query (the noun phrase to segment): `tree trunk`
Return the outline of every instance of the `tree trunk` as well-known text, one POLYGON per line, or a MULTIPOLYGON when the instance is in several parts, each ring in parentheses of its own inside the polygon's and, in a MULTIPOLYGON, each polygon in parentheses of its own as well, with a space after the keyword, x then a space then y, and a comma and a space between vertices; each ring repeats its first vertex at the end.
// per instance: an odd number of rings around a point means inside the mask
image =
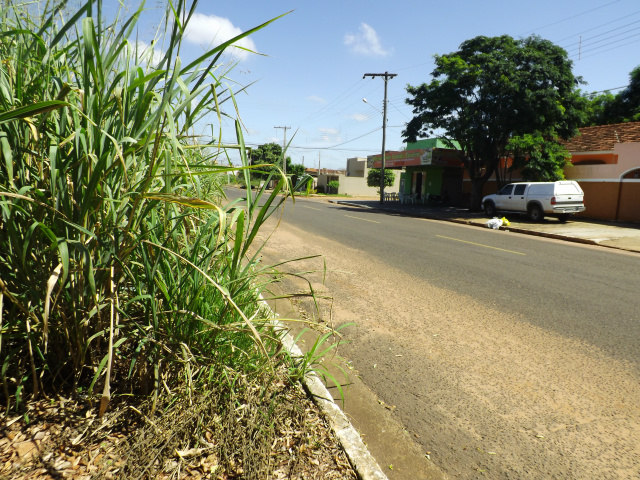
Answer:
POLYGON ((487 179, 483 176, 472 179, 472 184, 470 200, 469 211, 474 212, 481 211, 481 206, 483 195, 483 188, 485 183, 487 179))

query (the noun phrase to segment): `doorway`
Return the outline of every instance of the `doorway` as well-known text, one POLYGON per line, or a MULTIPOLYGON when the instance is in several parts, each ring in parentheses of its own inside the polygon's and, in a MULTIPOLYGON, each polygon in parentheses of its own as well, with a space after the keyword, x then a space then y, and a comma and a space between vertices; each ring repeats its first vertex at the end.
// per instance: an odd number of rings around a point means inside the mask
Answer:
POLYGON ((421 199, 423 180, 423 172, 415 172, 414 175, 414 182, 415 188, 414 192, 416 195, 416 199, 421 199))

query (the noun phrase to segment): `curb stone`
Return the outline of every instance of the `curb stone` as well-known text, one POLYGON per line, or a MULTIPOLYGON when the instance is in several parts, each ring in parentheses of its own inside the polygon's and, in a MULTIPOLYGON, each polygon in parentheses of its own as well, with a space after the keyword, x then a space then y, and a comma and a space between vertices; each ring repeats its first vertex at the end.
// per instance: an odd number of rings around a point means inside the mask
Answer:
MULTIPOLYGON (((361 437, 340 408, 334 401, 330 393, 315 373, 312 371, 305 376, 302 383, 304 387, 311 395, 315 403, 325 416, 347 456, 359 480, 388 480, 375 459, 368 450, 361 437)), ((288 350, 293 357, 300 357, 304 355, 288 331, 287 327, 280 322, 265 300, 260 296, 263 306, 270 314, 272 324, 281 331, 281 340, 283 347, 288 350)))
MULTIPOLYGON (((388 480, 388 477, 384 474, 374 458, 370 453, 356 430, 339 407, 334 402, 331 395, 315 373, 311 371, 303 380, 304 386, 313 397, 315 402, 325 415, 339 440, 357 475, 360 480, 388 480)), ((286 329, 277 319, 275 324, 283 328, 282 342, 285 348, 290 351, 293 356, 303 356, 302 352, 296 344, 290 334, 286 333, 286 329)))

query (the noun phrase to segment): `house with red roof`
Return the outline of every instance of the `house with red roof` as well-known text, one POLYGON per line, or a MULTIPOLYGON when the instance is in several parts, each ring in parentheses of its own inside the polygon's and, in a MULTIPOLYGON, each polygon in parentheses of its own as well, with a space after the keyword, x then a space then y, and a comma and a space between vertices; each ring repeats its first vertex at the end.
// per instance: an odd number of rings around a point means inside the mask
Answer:
POLYGON ((618 124, 579 128, 580 134, 564 144, 571 154, 570 164, 565 167, 565 178, 579 182, 585 194, 585 202, 586 210, 581 216, 598 219, 640 222, 640 122, 630 122, 618 124))

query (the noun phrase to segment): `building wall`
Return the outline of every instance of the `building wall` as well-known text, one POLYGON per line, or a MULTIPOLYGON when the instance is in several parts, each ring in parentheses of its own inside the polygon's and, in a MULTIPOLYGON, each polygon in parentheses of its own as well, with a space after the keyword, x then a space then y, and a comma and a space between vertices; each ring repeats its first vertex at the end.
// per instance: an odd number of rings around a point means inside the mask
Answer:
POLYGON ((367 164, 367 159, 360 157, 356 157, 347 159, 346 175, 350 177, 365 177, 368 171, 367 164))
MULTIPOLYGON (((367 186, 367 180, 366 176, 362 177, 357 177, 342 175, 338 176, 339 186, 338 193, 353 196, 375 196, 379 195, 379 187, 371 187, 367 186)), ((400 172, 396 170, 395 175, 394 183, 392 187, 385 187, 385 193, 397 193, 399 189, 400 177, 400 172)))
MULTIPOLYGON (((609 154, 615 163, 609 163, 601 165, 572 165, 565 168, 565 175, 567 179, 574 180, 580 184, 585 193, 585 202, 586 210, 580 216, 599 219, 640 222, 640 180, 623 178, 627 173, 640 168, 640 143, 615 143, 613 152, 596 152, 600 155, 590 155, 595 158, 605 158, 605 154, 609 154)), ((587 158, 589 154, 575 153, 574 157, 578 159, 587 158)))
POLYGON ((625 179, 621 184, 621 188, 619 200, 617 219, 621 221, 634 222, 640 222, 640 180, 629 180, 625 179))

